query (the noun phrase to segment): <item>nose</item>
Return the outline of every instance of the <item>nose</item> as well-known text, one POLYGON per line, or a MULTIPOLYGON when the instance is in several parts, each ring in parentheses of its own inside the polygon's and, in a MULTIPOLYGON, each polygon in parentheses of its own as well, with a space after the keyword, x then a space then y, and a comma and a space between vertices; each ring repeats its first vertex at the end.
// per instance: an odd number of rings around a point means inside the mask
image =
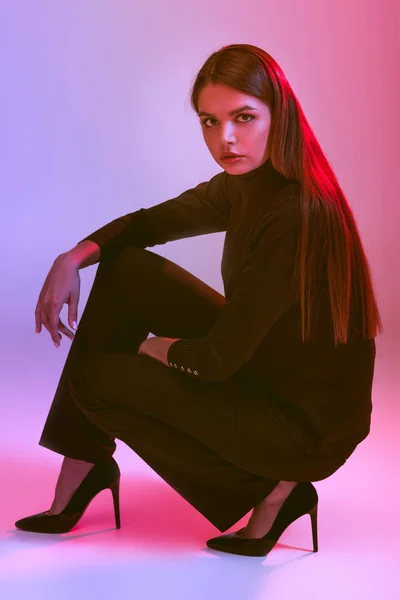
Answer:
POLYGON ((222 128, 221 138, 222 143, 235 143, 236 141, 235 127, 233 123, 229 122, 224 126, 222 128))

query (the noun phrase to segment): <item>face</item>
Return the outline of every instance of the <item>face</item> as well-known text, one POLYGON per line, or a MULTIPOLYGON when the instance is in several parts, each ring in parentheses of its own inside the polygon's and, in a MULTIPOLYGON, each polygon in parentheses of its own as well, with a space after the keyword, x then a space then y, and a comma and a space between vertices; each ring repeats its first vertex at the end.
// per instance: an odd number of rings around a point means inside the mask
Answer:
POLYGON ((208 84, 201 91, 198 99, 199 117, 205 142, 213 158, 224 170, 233 175, 245 173, 258 167, 268 159, 267 143, 271 120, 271 115, 269 107, 257 98, 222 84, 208 84), (230 161, 223 158, 226 153, 236 153, 242 157, 230 161))

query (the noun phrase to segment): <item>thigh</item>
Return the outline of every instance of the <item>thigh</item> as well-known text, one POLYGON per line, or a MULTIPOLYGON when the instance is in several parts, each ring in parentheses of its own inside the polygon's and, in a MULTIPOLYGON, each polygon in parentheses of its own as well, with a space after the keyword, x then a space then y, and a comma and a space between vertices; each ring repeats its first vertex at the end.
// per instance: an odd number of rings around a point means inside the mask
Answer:
POLYGON ((267 395, 261 391, 257 391, 234 375, 221 382, 207 382, 187 377, 148 356, 124 353, 94 355, 82 365, 80 381, 75 384, 83 387, 85 408, 94 411, 104 409, 112 411, 112 406, 125 407, 127 423, 129 423, 129 410, 136 411, 158 420, 195 438, 235 465, 254 474, 278 479, 282 462, 293 466, 301 459, 276 419, 267 395))
POLYGON ((107 258, 99 269, 102 282, 113 288, 120 298, 120 310, 136 319, 154 335, 166 337, 192 337, 205 335, 218 319, 226 301, 224 296, 188 271, 168 259, 146 249, 130 246, 125 248, 116 255, 107 258))

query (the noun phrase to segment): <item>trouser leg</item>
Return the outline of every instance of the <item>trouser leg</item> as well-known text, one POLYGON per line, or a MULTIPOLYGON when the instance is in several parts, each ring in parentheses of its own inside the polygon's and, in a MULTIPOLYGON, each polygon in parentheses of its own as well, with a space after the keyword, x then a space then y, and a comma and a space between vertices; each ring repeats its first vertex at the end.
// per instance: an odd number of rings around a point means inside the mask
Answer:
MULTIPOLYGON (((67 357, 39 442, 39 445, 74 459, 84 460, 95 463, 104 462, 114 453, 116 446, 113 437, 100 429, 87 419, 76 405, 70 394, 68 384, 72 373, 77 363, 81 361, 92 345, 105 346, 106 340, 112 346, 113 336, 115 343, 120 335, 121 346, 123 342, 123 326, 125 315, 117 309, 118 299, 109 283, 107 276, 107 271, 110 267, 110 261, 100 261, 90 293, 67 357)), ((137 334, 139 339, 142 335, 145 340, 145 332, 140 332, 138 327, 137 334)), ((135 332, 131 332, 133 338, 135 332)))
POLYGON ((134 247, 130 247, 100 259, 94 282, 67 357, 44 427, 38 444, 68 457, 95 463, 106 461, 113 453, 116 447, 113 436, 102 430, 85 417, 70 395, 68 384, 75 367, 85 358, 94 352, 121 352, 128 351, 134 354, 150 332, 167 337, 179 337, 202 335, 217 319, 225 299, 214 290, 179 266, 152 252, 134 247))

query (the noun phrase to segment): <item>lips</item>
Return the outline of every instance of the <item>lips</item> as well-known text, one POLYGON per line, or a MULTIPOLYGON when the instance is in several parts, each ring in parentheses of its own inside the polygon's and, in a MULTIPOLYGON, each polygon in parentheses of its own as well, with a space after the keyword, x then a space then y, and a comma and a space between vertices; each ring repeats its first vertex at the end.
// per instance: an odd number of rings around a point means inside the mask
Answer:
POLYGON ((244 155, 234 154, 229 154, 222 156, 222 159, 231 158, 236 158, 241 157, 244 155))

